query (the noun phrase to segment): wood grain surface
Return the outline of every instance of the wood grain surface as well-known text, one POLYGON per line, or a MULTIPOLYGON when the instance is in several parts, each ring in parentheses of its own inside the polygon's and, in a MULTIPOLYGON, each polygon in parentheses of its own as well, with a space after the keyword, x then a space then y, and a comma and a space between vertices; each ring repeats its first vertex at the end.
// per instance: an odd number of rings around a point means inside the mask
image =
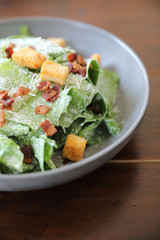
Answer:
POLYGON ((0 192, 0 240, 30 240, 34 239, 45 240, 131 240, 160 240, 160 0, 94 0, 90 1, 84 0, 79 1, 75 0, 30 0, 26 1, 16 0, 0 0, 0 18, 4 18, 22 16, 55 16, 83 21, 105 29, 113 33, 124 41, 135 50, 145 64, 149 75, 151 91, 149 104, 146 115, 133 138, 127 146, 112 160, 94 172, 80 179, 64 185, 44 190, 38 191, 15 193, 0 192))

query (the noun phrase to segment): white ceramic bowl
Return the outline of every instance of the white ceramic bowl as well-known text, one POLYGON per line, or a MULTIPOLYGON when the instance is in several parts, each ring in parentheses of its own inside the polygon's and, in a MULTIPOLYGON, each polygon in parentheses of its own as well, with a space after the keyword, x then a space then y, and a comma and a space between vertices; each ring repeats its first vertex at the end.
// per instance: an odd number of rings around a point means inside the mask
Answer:
POLYGON ((114 137, 110 137, 104 142, 95 146, 87 147, 84 158, 82 161, 64 166, 53 171, 51 170, 44 172, 32 173, 16 175, 2 174, 0 176, 0 190, 7 191, 22 191, 47 188, 48 187, 59 185, 80 177, 94 170, 102 165, 112 158, 128 143, 142 119, 145 113, 148 104, 149 96, 149 80, 144 65, 137 55, 122 41, 108 32, 99 28, 83 23, 64 19, 48 17, 29 17, 25 18, 4 19, 0 21, 0 38, 3 38, 12 35, 18 34, 19 25, 27 24, 34 35, 41 36, 45 38, 50 36, 63 37, 66 39, 67 43, 77 50, 78 52, 87 57, 91 56, 95 52, 99 53, 102 57, 102 67, 115 70, 120 76, 120 87, 117 105, 120 110, 118 115, 119 121, 124 121, 120 136, 114 137))

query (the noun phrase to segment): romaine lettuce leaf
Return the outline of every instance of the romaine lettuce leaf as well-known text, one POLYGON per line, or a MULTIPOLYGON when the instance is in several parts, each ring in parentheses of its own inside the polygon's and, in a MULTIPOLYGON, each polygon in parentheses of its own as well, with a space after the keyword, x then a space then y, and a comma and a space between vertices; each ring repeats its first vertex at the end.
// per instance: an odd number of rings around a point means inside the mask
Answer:
POLYGON ((44 171, 46 165, 47 169, 52 169, 56 168, 51 159, 54 153, 54 151, 57 147, 56 142, 53 140, 49 138, 41 131, 36 131, 34 132, 30 132, 28 135, 18 136, 14 139, 20 146, 24 146, 28 145, 32 146, 32 148, 34 152, 34 156, 38 161, 41 171, 44 171))
POLYGON ((10 93, 16 92, 17 90, 20 86, 29 87, 29 84, 30 80, 26 73, 24 72, 23 68, 14 63, 13 61, 9 60, 8 61, 1 63, 0 70, 0 90, 6 90, 4 89, 10 90, 10 93))
POLYGON ((29 128, 27 126, 20 124, 14 123, 9 121, 5 121, 5 124, 4 122, 3 126, 0 127, 0 134, 3 134, 7 136, 15 136, 24 135, 29 133, 29 128))
POLYGON ((65 82, 65 86, 67 87, 74 88, 81 91, 85 97, 86 99, 86 106, 88 106, 91 102, 94 96, 97 92, 97 90, 94 85, 85 78, 83 78, 80 74, 76 74, 70 73, 65 82))
POLYGON ((60 126, 65 127, 69 127, 74 120, 79 117, 80 113, 85 110, 86 104, 86 100, 85 95, 81 91, 77 89, 71 88, 69 92, 69 94, 72 98, 66 111, 67 112, 62 113, 59 123, 60 123, 60 126))
POLYGON ((6 112, 6 119, 7 119, 14 122, 24 124, 28 126, 33 130, 37 130, 39 128, 40 124, 44 119, 48 119, 52 124, 58 126, 59 124, 59 119, 62 113, 66 111, 68 106, 71 99, 71 95, 68 95, 69 88, 65 88, 64 90, 61 90, 59 97, 53 102, 46 102, 44 98, 41 95, 43 94, 40 92, 35 95, 37 96, 30 96, 27 99, 27 95, 23 97, 23 101, 21 100, 20 102, 12 104, 13 108, 14 111, 10 112, 6 112), (50 107, 50 111, 45 115, 36 114, 34 113, 36 106, 40 106, 38 105, 47 105, 50 107))
POLYGON ((103 121, 98 125, 97 129, 96 127, 95 129, 90 136, 87 142, 88 145, 92 145, 100 143, 107 139, 109 136, 109 134, 105 124, 104 125, 103 121))
POLYGON ((56 145, 55 141, 50 139, 43 135, 39 137, 35 136, 32 136, 31 139, 31 145, 34 151, 34 154, 39 163, 41 170, 44 171, 44 164, 46 164, 49 169, 53 169, 56 168, 52 161, 50 161, 53 154, 53 147, 56 147, 56 145))
POLYGON ((94 85, 96 86, 99 75, 99 74, 101 71, 100 67, 97 61, 92 59, 88 59, 87 61, 87 65, 86 68, 87 66, 87 71, 86 78, 88 78, 93 84, 94 85))
POLYGON ((88 141, 93 134, 97 127, 100 123, 100 121, 96 121, 92 123, 87 123, 86 126, 84 126, 81 130, 78 135, 79 136, 84 138, 88 141))
POLYGON ((104 120, 104 122, 110 134, 116 136, 120 134, 120 126, 116 120, 112 118, 108 117, 107 116, 104 120))
POLYGON ((29 36, 31 36, 30 30, 28 26, 29 25, 21 25, 19 29, 19 31, 20 35, 29 36))
POLYGON ((109 70, 103 70, 103 71, 100 75, 98 80, 97 87, 98 91, 102 94, 106 101, 109 106, 110 111, 111 111, 115 102, 118 92, 119 85, 120 79, 118 74, 109 70))
POLYGON ((23 170, 23 158, 24 158, 23 154, 20 149, 20 147, 11 139, 10 139, 4 135, 0 135, 0 169, 2 172, 13 173, 21 173, 23 170))
POLYGON ((5 45, 4 47, 0 47, 0 58, 7 58, 7 55, 5 51, 5 45))

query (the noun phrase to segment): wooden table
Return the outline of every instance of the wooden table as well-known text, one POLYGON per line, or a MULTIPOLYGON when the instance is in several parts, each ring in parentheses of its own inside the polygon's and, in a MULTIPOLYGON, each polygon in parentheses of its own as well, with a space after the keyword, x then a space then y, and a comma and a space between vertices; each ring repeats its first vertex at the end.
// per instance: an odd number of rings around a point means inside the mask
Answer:
POLYGON ((33 239, 44 240, 118 240, 160 240, 160 106, 160 4, 159 0, 95 0, 89 1, 59 0, 55 1, 49 0, 34 0, 22 1, 0 0, 0 18, 33 15, 41 15, 56 16, 79 20, 93 24, 103 28, 113 33, 123 40, 135 50, 143 61, 147 69, 149 75, 151 88, 150 103, 145 117, 132 140, 115 158, 94 172, 80 179, 64 185, 40 191, 14 193, 0 192, 0 240, 29 240, 33 239))

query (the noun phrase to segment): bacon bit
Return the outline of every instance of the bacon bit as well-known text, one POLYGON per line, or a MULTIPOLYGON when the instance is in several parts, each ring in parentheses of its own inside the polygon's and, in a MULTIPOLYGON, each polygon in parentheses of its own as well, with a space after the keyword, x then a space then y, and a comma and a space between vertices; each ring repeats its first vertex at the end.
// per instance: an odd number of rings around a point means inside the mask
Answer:
POLYGON ((80 55, 77 56, 77 61, 80 65, 85 66, 86 66, 86 64, 83 57, 80 55))
POLYGON ((77 53, 69 53, 67 56, 69 63, 67 65, 69 68, 69 74, 70 72, 79 73, 84 77, 86 76, 86 64, 83 57, 80 55, 75 54, 77 53))
POLYGON ((54 85, 52 89, 56 91, 58 95, 60 92, 60 87, 57 83, 56 85, 54 85))
POLYGON ((73 62, 73 69, 76 70, 74 71, 80 73, 84 78, 86 75, 86 67, 85 66, 81 66, 79 63, 75 62, 73 62))
POLYGON ((41 81, 37 87, 37 89, 42 91, 43 90, 49 89, 51 82, 49 81, 41 81))
POLYGON ((72 62, 76 60, 77 58, 77 54, 75 53, 69 53, 67 56, 69 62, 72 62))
POLYGON ((83 67, 78 63, 75 61, 74 61, 72 65, 74 70, 76 70, 78 72, 79 69, 83 67))
POLYGON ((11 103, 15 102, 13 101, 15 100, 8 96, 5 98, 0 100, 1 102, 3 107, 7 107, 11 105, 11 103))
POLYGON ((29 146, 21 147, 21 151, 22 151, 24 155, 24 160, 22 161, 26 164, 31 164, 33 160, 33 152, 32 147, 28 145, 29 146))
POLYGON ((3 110, 4 109, 9 111, 13 109, 12 108, 11 103, 14 102, 14 98, 13 100, 12 98, 8 96, 9 91, 7 90, 3 90, 5 91, 0 91, 0 109, 3 110))
POLYGON ((13 47, 11 48, 15 47, 15 44, 11 42, 10 42, 8 47, 13 47))
POLYGON ((5 51, 7 55, 8 58, 11 58, 13 53, 13 47, 10 46, 6 48, 5 51))
POLYGON ((29 46, 29 48, 30 48, 34 50, 36 49, 32 46, 29 46))
POLYGON ((86 68, 85 67, 81 69, 80 68, 78 72, 84 77, 86 76, 86 68))
POLYGON ((50 109, 51 108, 47 106, 49 105, 46 106, 40 105, 36 107, 35 110, 35 114, 44 114, 45 115, 50 109))
POLYGON ((13 98, 20 96, 24 96, 26 94, 31 90, 22 86, 20 86, 16 93, 13 94, 13 98))
POLYGON ((0 101, 0 110, 3 110, 4 108, 2 103, 0 101))
POLYGON ((56 94, 55 96, 51 98, 48 102, 52 102, 56 100, 59 96, 59 94, 56 94))
POLYGON ((72 72, 73 69, 72 62, 68 62, 67 67, 69 67, 69 73, 72 72))
POLYGON ((0 126, 1 128, 4 123, 5 115, 5 114, 3 110, 0 110, 0 126))
POLYGON ((9 91, 7 90, 3 90, 5 91, 0 91, 0 100, 6 98, 8 95, 9 91))
POLYGON ((51 136, 55 134, 57 131, 57 129, 48 121, 50 120, 44 120, 44 121, 40 123, 40 125, 41 129, 45 132, 47 136, 51 136))
POLYGON ((10 105, 6 107, 1 108, 4 110, 8 111, 12 111, 13 110, 12 105, 10 105))
POLYGON ((57 91, 53 89, 48 89, 44 91, 42 95, 43 98, 44 96, 44 99, 48 102, 52 102, 52 98, 57 95, 57 91))

